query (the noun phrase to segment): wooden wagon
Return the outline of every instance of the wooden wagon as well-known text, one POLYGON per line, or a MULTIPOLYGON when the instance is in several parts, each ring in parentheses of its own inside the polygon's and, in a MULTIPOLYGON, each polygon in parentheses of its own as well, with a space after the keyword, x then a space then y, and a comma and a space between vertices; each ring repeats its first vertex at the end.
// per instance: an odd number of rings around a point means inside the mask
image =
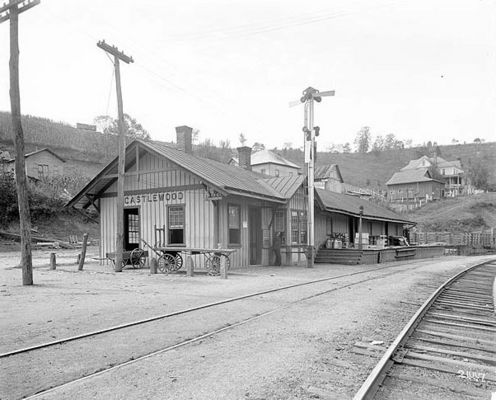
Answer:
MULTIPOLYGON (((148 256, 148 252, 139 248, 137 248, 130 251, 124 251, 122 254, 122 268, 128 265, 136 269, 140 269, 145 265, 146 259, 148 256)), ((106 258, 112 261, 115 270, 116 252, 106 253, 106 258)))
POLYGON ((177 271, 182 268, 184 257, 195 255, 202 255, 204 258, 204 265, 209 275, 219 275, 221 263, 225 262, 226 269, 230 269, 230 255, 237 250, 233 249, 216 249, 200 248, 178 247, 166 246, 168 247, 154 247, 153 249, 159 257, 158 258, 158 270, 163 273, 167 273, 177 271))

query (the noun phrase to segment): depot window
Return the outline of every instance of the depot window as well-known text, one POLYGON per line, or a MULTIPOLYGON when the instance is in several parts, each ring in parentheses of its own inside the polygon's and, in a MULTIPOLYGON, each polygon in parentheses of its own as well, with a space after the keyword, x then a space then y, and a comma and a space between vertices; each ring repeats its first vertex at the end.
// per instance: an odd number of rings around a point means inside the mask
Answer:
POLYGON ((181 205, 168 206, 168 244, 172 245, 176 244, 181 245, 185 244, 185 206, 181 205))
POLYGON ((291 238, 292 244, 306 244, 307 240, 307 218, 306 211, 292 210, 291 213, 291 233, 292 231, 291 238))
POLYGON ((228 205, 228 220, 229 240, 229 244, 241 244, 240 236, 240 230, 241 232, 240 225, 241 225, 240 220, 240 206, 236 205, 228 205))

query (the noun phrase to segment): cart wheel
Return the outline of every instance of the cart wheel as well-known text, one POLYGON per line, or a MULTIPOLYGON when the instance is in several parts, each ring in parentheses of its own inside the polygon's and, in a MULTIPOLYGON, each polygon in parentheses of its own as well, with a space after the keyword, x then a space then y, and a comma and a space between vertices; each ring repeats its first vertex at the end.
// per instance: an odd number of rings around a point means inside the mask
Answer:
POLYGON ((160 272, 164 273, 168 273, 172 271, 175 271, 176 260, 174 256, 168 253, 164 253, 166 254, 161 255, 159 259, 158 260, 158 268, 160 272))
POLYGON ((211 259, 212 257, 208 254, 204 254, 204 266, 207 271, 207 274, 210 275, 211 275, 212 265, 211 259))
POLYGON ((211 256, 210 261, 211 267, 209 271, 209 275, 216 276, 220 274, 220 256, 213 254, 215 255, 211 256))
POLYGON ((130 262, 133 267, 133 268, 140 269, 145 265, 146 258, 144 254, 144 250, 138 248, 134 249, 133 249, 130 255, 130 262))
POLYGON ((230 267, 230 258, 223 254, 213 254, 207 261, 207 267, 209 275, 215 276, 220 274, 221 257, 225 259, 226 267, 228 271, 230 267))
POLYGON ((176 271, 180 269, 183 265, 183 259, 182 257, 178 252, 175 258, 176 263, 175 268, 176 271))

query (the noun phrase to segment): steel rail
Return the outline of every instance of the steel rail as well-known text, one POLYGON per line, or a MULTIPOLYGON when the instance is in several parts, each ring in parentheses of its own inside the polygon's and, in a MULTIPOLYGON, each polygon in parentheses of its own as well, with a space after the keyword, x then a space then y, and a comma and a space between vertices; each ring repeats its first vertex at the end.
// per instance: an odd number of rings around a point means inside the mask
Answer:
POLYGON ((223 327, 211 331, 203 334, 166 347, 155 351, 112 366, 67 382, 49 388, 23 398, 27 400, 30 399, 36 399, 40 397, 77 383, 82 382, 109 372, 141 361, 199 341, 217 334, 243 325, 288 308, 295 304, 302 302, 333 292, 363 283, 393 275, 405 271, 395 271, 379 276, 375 276, 341 286, 329 289, 309 295, 300 299, 294 300, 288 303, 275 308, 223 327))
POLYGON ((122 329, 184 314, 220 305, 276 292, 313 284, 337 279, 376 271, 404 266, 405 264, 400 265, 388 266, 361 271, 313 280, 262 291, 222 300, 201 305, 165 314, 155 316, 127 323, 117 325, 77 335, 40 344, 14 350, 3 353, 0 353, 0 359, 27 352, 57 345, 65 343, 122 329))
POLYGON ((421 321, 424 316, 436 300, 443 292, 450 285, 467 273, 474 269, 493 262, 496 260, 492 260, 471 266, 456 274, 437 288, 435 292, 431 295, 417 311, 387 350, 383 356, 376 365, 352 400, 369 400, 373 399, 379 388, 385 378, 387 373, 395 362, 391 359, 399 348, 405 344, 421 321))

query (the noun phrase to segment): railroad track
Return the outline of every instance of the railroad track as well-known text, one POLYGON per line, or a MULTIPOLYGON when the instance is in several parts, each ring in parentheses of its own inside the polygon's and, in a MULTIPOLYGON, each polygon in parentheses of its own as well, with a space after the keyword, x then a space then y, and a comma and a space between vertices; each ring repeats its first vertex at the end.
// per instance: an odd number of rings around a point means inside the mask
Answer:
MULTIPOLYGON (((414 268, 404 265, 388 266, 345 274, 308 281, 219 301, 175 312, 111 327, 33 346, 17 349, 0 354, 1 362, 8 361, 18 368, 22 369, 25 362, 27 369, 31 368, 32 359, 36 357, 36 352, 44 352, 42 357, 53 357, 49 367, 57 370, 57 366, 61 361, 48 352, 53 346, 60 356, 60 360, 64 358, 61 351, 70 352, 75 348, 86 345, 89 351, 98 351, 98 346, 94 342, 95 338, 110 334, 114 335, 141 325, 148 325, 158 321, 193 313, 201 310, 205 311, 235 302, 297 288, 324 283, 342 278, 348 278, 378 272, 382 272, 371 276, 365 276, 361 279, 331 287, 320 288, 298 298, 256 314, 252 313, 245 319, 240 315, 237 321, 194 337, 179 341, 168 340, 168 345, 157 344, 155 348, 145 352, 132 354, 121 358, 106 365, 99 365, 92 370, 67 372, 60 375, 55 375, 47 380, 42 379, 34 384, 32 389, 25 388, 14 397, 37 398, 68 385, 97 376, 155 355, 169 351, 204 339, 219 333, 267 316, 297 303, 332 292, 393 275, 402 273, 426 266, 422 264, 414 268)), ((49 376, 48 371, 45 375, 49 376)))
POLYGON ((385 353, 355 396, 353 400, 382 399, 494 399, 496 390, 496 319, 493 293, 496 274, 496 260, 469 268, 453 277, 438 288, 417 312, 385 353))

